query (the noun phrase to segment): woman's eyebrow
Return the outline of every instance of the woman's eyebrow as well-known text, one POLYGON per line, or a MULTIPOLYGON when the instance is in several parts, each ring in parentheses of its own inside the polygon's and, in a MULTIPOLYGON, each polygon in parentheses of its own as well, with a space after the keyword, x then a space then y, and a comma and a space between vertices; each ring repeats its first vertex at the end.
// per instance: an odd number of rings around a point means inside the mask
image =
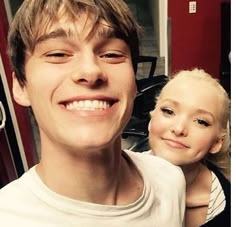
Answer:
MULTIPOLYGON (((209 111, 208 111, 204 109, 198 108, 200 109, 195 109, 194 112, 198 114, 205 114, 210 116, 214 119, 215 119, 214 115, 209 111)), ((180 104, 178 101, 171 99, 168 98, 166 99, 161 100, 161 103, 166 102, 171 103, 176 106, 179 106, 180 104)))
POLYGON ((198 109, 197 108, 196 113, 201 114, 209 115, 210 116, 214 119, 215 119, 214 115, 210 112, 206 110, 202 109, 198 109))
POLYGON ((177 101, 169 98, 165 98, 167 99, 161 99, 162 104, 164 102, 166 102, 171 103, 177 106, 181 104, 177 101))

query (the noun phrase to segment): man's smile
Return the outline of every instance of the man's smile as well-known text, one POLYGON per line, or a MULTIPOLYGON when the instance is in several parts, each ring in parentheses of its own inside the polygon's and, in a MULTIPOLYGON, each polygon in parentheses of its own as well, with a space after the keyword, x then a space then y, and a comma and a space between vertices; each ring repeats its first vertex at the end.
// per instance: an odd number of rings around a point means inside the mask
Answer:
POLYGON ((65 104, 66 109, 71 110, 85 110, 89 111, 98 110, 104 110, 110 108, 111 104, 110 102, 101 100, 83 100, 79 101, 75 101, 71 102, 65 104))

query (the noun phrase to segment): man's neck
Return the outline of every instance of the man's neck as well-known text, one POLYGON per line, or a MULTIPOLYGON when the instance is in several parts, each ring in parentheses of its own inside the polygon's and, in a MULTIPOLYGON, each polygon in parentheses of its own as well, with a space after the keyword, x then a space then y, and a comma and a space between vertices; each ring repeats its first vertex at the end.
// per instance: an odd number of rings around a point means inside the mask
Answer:
POLYGON ((73 199, 95 203, 101 204, 114 205, 118 204, 123 205, 133 202, 142 194, 143 184, 142 180, 135 167, 135 166, 122 156, 121 149, 116 149, 117 145, 109 150, 102 150, 95 152, 88 152, 84 151, 79 153, 79 155, 72 155, 73 153, 62 151, 42 151, 42 158, 37 168, 37 173, 45 184, 52 190, 60 194, 73 199))

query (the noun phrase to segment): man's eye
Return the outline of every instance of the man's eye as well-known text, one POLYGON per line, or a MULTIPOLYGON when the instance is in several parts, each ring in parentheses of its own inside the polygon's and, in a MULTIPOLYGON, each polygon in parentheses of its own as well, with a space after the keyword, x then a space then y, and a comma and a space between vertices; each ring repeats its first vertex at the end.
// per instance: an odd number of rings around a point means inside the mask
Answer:
POLYGON ((124 56, 122 54, 112 53, 108 53, 103 55, 100 57, 105 58, 119 58, 124 56))
POLYGON ((124 62, 126 58, 124 54, 120 53, 108 52, 110 53, 107 53, 100 55, 100 58, 104 61, 110 64, 118 64, 124 62))
POLYGON ((46 54, 46 57, 53 57, 58 58, 56 57, 61 58, 68 56, 66 53, 59 52, 57 53, 52 53, 46 54))
POLYGON ((200 125, 202 125, 206 127, 209 127, 210 125, 211 124, 207 121, 202 119, 197 119, 193 121, 196 122, 200 125))
POLYGON ((71 55, 65 52, 49 52, 51 53, 47 53, 43 56, 45 56, 46 62, 53 63, 57 64, 64 63, 69 59, 71 55))
POLYGON ((174 113, 175 112, 168 108, 161 108, 161 110, 164 114, 169 115, 173 115, 174 113))

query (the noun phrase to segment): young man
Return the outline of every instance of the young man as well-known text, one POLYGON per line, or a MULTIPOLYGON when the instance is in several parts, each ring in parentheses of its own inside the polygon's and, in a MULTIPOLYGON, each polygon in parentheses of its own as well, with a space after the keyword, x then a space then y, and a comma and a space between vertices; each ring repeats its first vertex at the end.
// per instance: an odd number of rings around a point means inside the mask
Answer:
POLYGON ((67 0, 61 1, 25 0, 15 17, 9 32, 9 51, 13 69, 13 92, 15 101, 22 106, 31 106, 39 126, 41 145, 41 161, 26 173, 22 177, 3 188, 0 193, 0 221, 8 226, 95 226, 170 226, 182 226, 185 203, 184 199, 185 181, 180 169, 163 160, 151 156, 121 151, 121 134, 130 117, 136 92, 134 71, 138 54, 138 33, 139 27, 132 17, 125 3, 120 0, 84 0, 79 1, 67 0))

